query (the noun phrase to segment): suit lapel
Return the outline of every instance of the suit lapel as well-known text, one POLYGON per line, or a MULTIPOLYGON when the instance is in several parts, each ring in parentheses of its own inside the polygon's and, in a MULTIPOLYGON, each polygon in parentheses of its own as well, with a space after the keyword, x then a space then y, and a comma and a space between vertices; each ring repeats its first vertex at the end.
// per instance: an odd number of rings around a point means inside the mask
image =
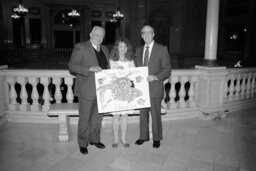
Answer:
POLYGON ((91 42, 89 41, 88 40, 88 44, 90 51, 93 61, 97 66, 98 64, 98 63, 96 55, 94 49, 94 47, 93 47, 91 42))
POLYGON ((148 67, 151 63, 154 63, 154 59, 156 55, 157 57, 157 45, 158 44, 154 43, 152 49, 148 63, 148 67))
POLYGON ((142 64, 143 58, 143 50, 144 46, 141 46, 139 50, 139 66, 143 66, 143 62, 142 64))

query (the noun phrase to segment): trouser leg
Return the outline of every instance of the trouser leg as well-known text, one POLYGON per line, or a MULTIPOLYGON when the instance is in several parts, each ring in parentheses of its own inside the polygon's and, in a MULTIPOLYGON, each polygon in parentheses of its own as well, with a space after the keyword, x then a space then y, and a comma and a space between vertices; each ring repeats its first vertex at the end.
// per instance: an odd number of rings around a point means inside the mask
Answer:
POLYGON ((103 114, 99 114, 98 111, 97 103, 96 98, 93 105, 93 110, 91 120, 90 138, 90 141, 93 142, 97 143, 100 142, 100 138, 101 136, 100 131, 101 133, 101 128, 103 116, 103 114))
POLYGON ((154 141, 158 141, 162 140, 162 129, 161 112, 161 102, 162 98, 157 97, 155 98, 151 98, 151 115, 152 123, 153 139, 154 141))
POLYGON ((139 116, 140 120, 140 138, 138 139, 145 140, 149 140, 149 108, 144 108, 140 110, 140 118, 139 116))
POLYGON ((93 111, 94 106, 94 102, 89 100, 84 100, 86 99, 79 98, 79 105, 78 103, 79 113, 78 130, 78 143, 80 147, 87 147, 89 142, 90 135, 91 129, 91 119, 93 111))

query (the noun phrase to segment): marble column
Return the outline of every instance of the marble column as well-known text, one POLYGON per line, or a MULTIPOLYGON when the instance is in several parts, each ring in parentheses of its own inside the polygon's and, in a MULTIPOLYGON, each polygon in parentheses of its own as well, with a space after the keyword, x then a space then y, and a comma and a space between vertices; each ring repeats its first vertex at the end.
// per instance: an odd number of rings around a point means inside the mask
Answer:
POLYGON ((205 50, 204 57, 205 61, 203 65, 208 66, 216 66, 217 52, 218 33, 219 15, 219 0, 208 0, 207 5, 207 16, 206 27, 205 46, 205 50))
POLYGON ((197 96, 197 105, 200 111, 204 116, 212 118, 216 113, 223 114, 225 110, 223 106, 223 102, 225 86, 225 79, 227 72, 225 66, 218 66, 216 62, 217 58, 217 47, 218 29, 219 7, 219 0, 208 0, 207 11, 206 33, 205 44, 205 52, 204 61, 203 65, 196 65, 195 67, 198 71, 198 84, 197 91, 198 89, 197 96))

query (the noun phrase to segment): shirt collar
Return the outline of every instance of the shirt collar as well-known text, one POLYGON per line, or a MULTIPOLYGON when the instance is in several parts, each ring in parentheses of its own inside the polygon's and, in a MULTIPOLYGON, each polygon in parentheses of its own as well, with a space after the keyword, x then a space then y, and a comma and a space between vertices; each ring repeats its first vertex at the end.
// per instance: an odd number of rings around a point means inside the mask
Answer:
POLYGON ((97 50, 97 46, 93 44, 91 40, 90 41, 91 43, 95 50, 96 48, 97 50))
POLYGON ((148 46, 149 46, 150 50, 153 46, 154 42, 153 40, 149 45, 147 45, 145 43, 144 48, 146 48, 148 46))

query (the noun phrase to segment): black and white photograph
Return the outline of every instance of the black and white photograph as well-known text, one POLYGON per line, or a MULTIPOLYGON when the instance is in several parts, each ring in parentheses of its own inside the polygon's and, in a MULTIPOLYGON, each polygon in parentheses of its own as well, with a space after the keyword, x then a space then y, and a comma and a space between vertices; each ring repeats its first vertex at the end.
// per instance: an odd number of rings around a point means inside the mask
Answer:
POLYGON ((256 171, 256 165, 256 0, 0 0, 0 171, 256 171))

